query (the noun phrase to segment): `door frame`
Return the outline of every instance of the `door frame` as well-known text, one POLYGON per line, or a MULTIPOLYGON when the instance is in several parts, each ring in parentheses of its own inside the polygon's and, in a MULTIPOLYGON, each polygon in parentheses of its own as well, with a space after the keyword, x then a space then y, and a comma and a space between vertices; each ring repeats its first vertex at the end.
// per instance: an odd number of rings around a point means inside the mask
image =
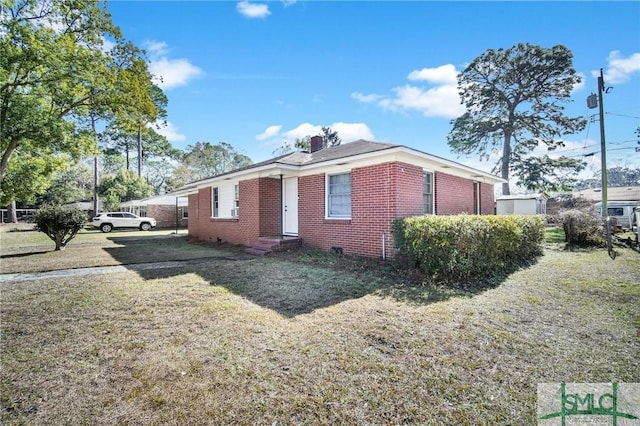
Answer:
POLYGON ((283 178, 282 193, 282 203, 281 207, 282 211, 282 235, 298 236, 299 226, 298 222, 299 220, 299 215, 298 211, 299 207, 298 202, 298 178, 296 177, 283 178), (288 204, 292 197, 295 201, 295 207, 291 208, 288 204), (290 185, 295 182, 294 188, 290 185), (288 192, 295 190, 294 194, 288 192))

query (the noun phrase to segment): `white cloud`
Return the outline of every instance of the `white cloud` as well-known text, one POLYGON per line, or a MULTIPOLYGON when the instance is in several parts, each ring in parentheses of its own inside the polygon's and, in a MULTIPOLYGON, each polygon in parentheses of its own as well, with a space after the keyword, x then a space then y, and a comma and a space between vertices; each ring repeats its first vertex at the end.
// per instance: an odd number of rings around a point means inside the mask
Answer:
POLYGON ((167 121, 166 124, 160 120, 159 120, 154 123, 153 127, 156 132, 161 135, 165 136, 169 142, 180 142, 186 140, 186 136, 180 133, 179 132, 177 127, 172 123, 167 121))
MULTIPOLYGON (((256 140, 263 142, 268 146, 278 146, 287 141, 293 144, 296 139, 302 139, 307 136, 321 135, 323 125, 317 125, 309 123, 302 123, 294 128, 281 133, 282 125, 274 125, 267 127, 264 132, 256 136, 256 140)), ((337 132, 343 143, 351 142, 360 139, 365 139, 370 140, 374 139, 373 133, 365 123, 354 123, 336 122, 329 125, 330 128, 337 132)))
POLYGON ((251 3, 247 0, 243 0, 237 4, 237 11, 242 15, 248 18, 266 18, 270 13, 268 5, 264 4, 259 4, 251 3))
POLYGON ((421 112, 424 116, 429 117, 456 118, 465 112, 465 107, 461 104, 456 85, 443 85, 428 89, 416 86, 405 85, 394 89, 397 95, 395 98, 382 99, 379 103, 382 107, 395 111, 404 110, 415 110, 421 112))
POLYGON ((167 43, 163 41, 147 40, 144 44, 145 48, 151 55, 158 56, 165 56, 168 52, 168 47, 167 43))
POLYGON ((407 78, 412 81, 426 81, 434 84, 457 85, 457 79, 458 71, 456 71, 455 66, 451 64, 447 64, 434 68, 424 68, 421 70, 415 70, 410 73, 407 78))
POLYGON ((256 140, 261 141, 269 139, 278 136, 281 129, 282 129, 282 125, 274 125, 267 127, 264 132, 256 136, 256 140))
POLYGON ((202 70, 186 59, 176 59, 160 58, 160 59, 150 61, 149 66, 151 73, 155 76, 156 84, 163 89, 170 89, 187 85, 190 80, 202 74, 202 70))
POLYGON ((366 124, 362 123, 351 123, 337 122, 330 125, 333 130, 338 132, 338 136, 342 139, 343 143, 357 140, 362 139, 369 140, 373 140, 374 136, 372 132, 366 124))
POLYGON ((427 117, 456 118, 464 113, 465 109, 461 102, 458 92, 457 81, 458 72, 453 65, 448 64, 433 68, 425 68, 410 72, 407 77, 409 81, 424 81, 433 87, 418 85, 406 85, 393 88, 396 96, 392 97, 375 94, 364 94, 357 92, 352 93, 351 97, 363 103, 377 103, 380 107, 394 111, 417 111, 427 117))
POLYGON ((146 40, 143 45, 150 55, 149 68, 150 72, 154 75, 154 82, 161 88, 167 90, 187 85, 189 81, 203 74, 203 71, 198 67, 194 65, 187 59, 172 59, 168 58, 169 50, 168 46, 164 41, 146 40))
POLYGON ((571 93, 574 94, 582 90, 585 86, 586 76, 582 73, 578 72, 577 74, 581 79, 580 83, 576 84, 572 89, 571 93))
POLYGON ((302 123, 295 128, 288 131, 282 134, 286 140, 293 142, 297 139, 301 139, 307 136, 312 136, 322 134, 321 125, 314 125, 310 123, 302 123))
MULTIPOLYGON (((605 83, 617 84, 626 82, 630 78, 632 74, 640 72, 640 53, 634 53, 626 58, 621 57, 620 51, 611 51, 608 58, 609 67, 604 74, 605 83)), ((592 73, 595 78, 599 75, 599 71, 593 71, 592 73)))
POLYGON ((372 94, 366 95, 363 94, 358 92, 355 92, 351 94, 351 98, 363 103, 373 103, 383 98, 384 98, 384 96, 376 94, 372 94))

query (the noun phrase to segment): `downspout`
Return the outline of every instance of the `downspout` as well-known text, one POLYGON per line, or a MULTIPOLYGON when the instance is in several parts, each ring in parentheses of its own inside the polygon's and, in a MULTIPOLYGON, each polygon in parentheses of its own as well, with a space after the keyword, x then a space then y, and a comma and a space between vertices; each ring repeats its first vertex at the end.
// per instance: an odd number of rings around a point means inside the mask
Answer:
POLYGON ((176 202, 175 219, 175 232, 176 236, 178 234, 179 220, 179 206, 178 202, 179 198, 177 196, 176 198, 176 202))
POLYGON ((386 237, 384 232, 382 232, 382 259, 385 260, 386 260, 386 237))
POLYGON ((280 238, 282 239, 284 238, 283 229, 284 215, 283 194, 283 174, 280 174, 280 214, 280 238))

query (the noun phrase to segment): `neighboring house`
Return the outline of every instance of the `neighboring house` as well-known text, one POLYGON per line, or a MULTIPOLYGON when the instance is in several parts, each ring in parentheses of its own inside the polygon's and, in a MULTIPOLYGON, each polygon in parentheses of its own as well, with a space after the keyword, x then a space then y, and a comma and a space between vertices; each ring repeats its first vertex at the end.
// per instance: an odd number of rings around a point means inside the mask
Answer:
POLYGON ((186 229, 188 221, 188 199, 185 197, 177 197, 174 195, 160 195, 139 200, 128 201, 120 203, 120 211, 124 211, 132 213, 142 217, 151 217, 157 220, 157 228, 175 228, 177 219, 177 227, 186 229))
MULTIPOLYGON (((607 201, 624 201, 631 200, 640 201, 640 186, 627 186, 623 187, 607 187, 607 201)), ((588 201, 597 202, 602 202, 602 188, 590 188, 584 190, 576 191, 572 194, 574 198, 582 198, 588 201)))
MULTIPOLYGON (((67 204, 65 206, 77 208, 87 212, 88 219, 91 220, 92 217, 95 216, 94 205, 94 201, 80 201, 67 204)), ((98 211, 101 211, 103 207, 103 204, 101 200, 98 200, 98 211)))
POLYGON ((494 214, 494 184, 504 180, 488 173, 403 146, 362 140, 322 149, 322 138, 313 137, 311 153, 299 152, 284 155, 240 169, 189 184, 173 194, 189 196, 189 234, 200 240, 224 241, 249 246, 261 237, 300 237, 305 245, 326 250, 336 248, 343 252, 375 257, 392 254, 391 222, 397 218, 425 214, 494 214))
POLYGON ((501 215, 520 214, 525 215, 546 214, 546 205, 548 197, 544 194, 530 194, 526 195, 512 195, 502 196, 496 199, 496 214, 501 215))

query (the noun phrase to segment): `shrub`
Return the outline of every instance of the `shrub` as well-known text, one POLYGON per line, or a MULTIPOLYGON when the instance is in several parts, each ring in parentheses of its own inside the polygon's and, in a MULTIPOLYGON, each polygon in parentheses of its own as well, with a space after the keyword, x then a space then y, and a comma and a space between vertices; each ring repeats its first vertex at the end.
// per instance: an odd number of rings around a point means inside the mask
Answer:
POLYGON ((588 212, 577 210, 570 210, 561 213, 560 218, 565 234, 565 241, 569 244, 575 245, 604 247, 606 244, 606 237, 605 232, 602 226, 602 219, 593 212, 588 212))
POLYGON ((512 267, 524 261, 529 260, 542 253, 542 244, 546 222, 544 216, 471 216, 467 215, 449 216, 436 216, 430 215, 394 220, 393 227, 394 241, 400 256, 437 279, 454 279, 489 276, 502 269, 512 267))
POLYGON ((87 214, 83 211, 77 208, 54 205, 48 205, 42 207, 35 216, 36 230, 45 233, 48 237, 54 241, 56 245, 55 250, 64 250, 69 241, 75 237, 78 231, 84 227, 87 222, 87 214))

